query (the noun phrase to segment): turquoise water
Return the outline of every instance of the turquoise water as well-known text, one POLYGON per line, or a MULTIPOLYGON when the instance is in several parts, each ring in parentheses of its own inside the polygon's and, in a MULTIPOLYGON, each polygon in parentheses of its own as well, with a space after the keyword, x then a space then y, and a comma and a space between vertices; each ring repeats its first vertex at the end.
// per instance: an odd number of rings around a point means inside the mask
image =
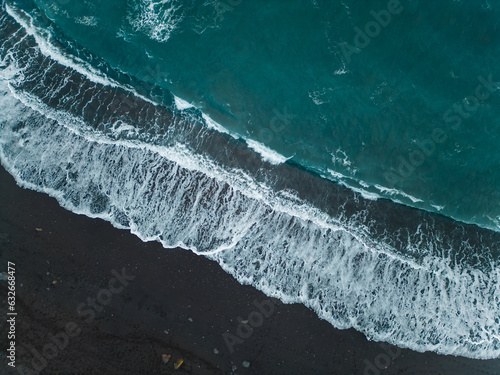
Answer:
POLYGON ((181 247, 214 260, 241 283, 251 285, 287 303, 303 303, 337 328, 354 328, 373 339, 417 350, 479 358, 497 358, 500 354, 500 194, 499 69, 498 1, 424 3, 416 1, 251 1, 247 0, 79 1, 3 0, 0 21, 0 161, 21 186, 54 195, 62 206, 74 212, 105 220, 148 241, 160 241, 166 248, 181 247))
POLYGON ((500 77, 497 61, 500 55, 499 10, 491 0, 471 3, 451 1, 423 5, 415 1, 352 1, 336 2, 324 1, 270 2, 248 1, 105 1, 35 1, 38 7, 53 20, 66 36, 105 60, 113 67, 139 78, 162 86, 201 109, 226 128, 243 137, 255 140, 306 167, 365 191, 458 219, 498 230, 500 211, 499 95, 496 91, 500 77), (489 91, 479 90, 481 98, 475 99, 477 86, 490 77, 493 84, 489 91), (369 33, 366 40, 356 40, 356 27, 369 33))

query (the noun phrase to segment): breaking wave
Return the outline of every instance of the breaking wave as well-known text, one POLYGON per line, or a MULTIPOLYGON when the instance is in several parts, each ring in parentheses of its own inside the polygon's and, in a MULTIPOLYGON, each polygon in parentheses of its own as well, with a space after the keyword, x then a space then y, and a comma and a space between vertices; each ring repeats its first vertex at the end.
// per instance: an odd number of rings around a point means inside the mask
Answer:
POLYGON ((182 9, 182 4, 177 4, 178 0, 139 0, 134 2, 133 11, 130 12, 128 19, 133 28, 137 31, 141 31, 153 39, 159 42, 166 42, 183 18, 182 9))
POLYGON ((27 28, 29 24, 20 25, 3 10, 0 19, 0 160, 21 186, 49 194, 68 210, 109 221, 118 228, 128 229, 145 241, 160 241, 165 248, 183 247, 214 260, 242 283, 251 285, 287 303, 303 303, 337 328, 354 328, 374 339, 417 350, 479 358, 500 357, 500 297, 499 234, 387 201, 373 201, 302 170, 281 156, 263 154, 272 161, 267 163, 254 151, 256 144, 245 144, 206 125, 206 118, 198 110, 172 96, 172 107, 157 105, 136 95, 127 87, 103 78, 93 79, 87 69, 73 67, 80 61, 60 58, 27 28))

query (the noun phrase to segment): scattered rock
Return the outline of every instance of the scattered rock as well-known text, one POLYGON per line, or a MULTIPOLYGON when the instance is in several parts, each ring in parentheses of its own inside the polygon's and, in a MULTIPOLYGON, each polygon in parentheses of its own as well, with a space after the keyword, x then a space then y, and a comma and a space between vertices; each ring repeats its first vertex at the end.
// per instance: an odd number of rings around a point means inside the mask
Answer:
POLYGON ((241 323, 246 324, 248 324, 248 320, 242 320, 241 323))
POLYGON ((237 366, 235 364, 234 366, 233 364, 232 369, 233 372, 237 370, 237 366))
POLYGON ((244 361, 243 360, 242 365, 244 368, 249 368, 250 366, 250 362, 246 361, 244 361))
POLYGON ((188 318, 188 321, 193 322, 193 319, 192 318, 188 318))
POLYGON ((35 228, 37 232, 41 232, 44 230, 41 228, 35 228))
POLYGON ((174 364, 174 369, 176 369, 176 370, 180 368, 184 361, 182 360, 184 359, 178 359, 174 364))
POLYGON ((167 364, 171 358, 171 354, 162 354, 162 359, 165 364, 167 364))
POLYGON ((213 352, 215 353, 213 354, 219 354, 219 352, 217 348, 214 348, 213 352))
POLYGON ((54 285, 58 282, 55 280, 53 280, 52 283, 54 285))

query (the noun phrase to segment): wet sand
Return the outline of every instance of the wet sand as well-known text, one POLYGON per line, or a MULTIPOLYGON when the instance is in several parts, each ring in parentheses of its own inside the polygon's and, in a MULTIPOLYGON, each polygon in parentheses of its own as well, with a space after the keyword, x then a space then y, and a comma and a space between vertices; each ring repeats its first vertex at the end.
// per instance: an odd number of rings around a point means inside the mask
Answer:
POLYGON ((105 221, 74 214, 60 207, 56 200, 45 195, 20 188, 4 169, 0 168, 0 271, 6 271, 8 261, 15 263, 16 277, 16 368, 9 367, 7 356, 7 281, 0 281, 3 296, 0 312, 2 316, 0 370, 2 374, 322 374, 358 374, 451 375, 500 374, 500 359, 484 361, 401 349, 367 340, 362 334, 353 330, 337 330, 300 304, 285 305, 264 295, 253 287, 241 285, 212 261, 182 249, 165 249, 158 243, 144 243, 129 232, 115 228, 105 221), (162 354, 171 354, 168 364, 162 360, 162 354), (175 371, 174 362, 183 359, 182 365, 175 371))

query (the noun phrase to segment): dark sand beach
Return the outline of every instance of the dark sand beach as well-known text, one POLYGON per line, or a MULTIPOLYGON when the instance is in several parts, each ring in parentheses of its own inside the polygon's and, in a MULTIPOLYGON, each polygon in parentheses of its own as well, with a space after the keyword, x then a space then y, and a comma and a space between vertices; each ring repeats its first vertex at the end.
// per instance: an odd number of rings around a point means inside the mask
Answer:
POLYGON ((16 368, 9 367, 7 356, 7 281, 2 281, 1 374, 314 374, 388 374, 421 375, 500 374, 500 359, 483 361, 400 349, 367 340, 362 334, 353 330, 337 330, 301 304, 285 305, 270 299, 253 287, 241 285, 215 263, 183 249, 165 249, 157 242, 144 243, 130 232, 113 228, 108 222, 73 214, 60 207, 56 200, 45 195, 20 188, 4 169, 0 167, 0 271, 6 271, 8 261, 15 263, 16 277, 16 323, 15 328, 16 368), (174 363, 180 359, 184 360, 179 369, 174 370, 174 363), (168 364, 163 362, 162 354, 171 354, 168 364))

